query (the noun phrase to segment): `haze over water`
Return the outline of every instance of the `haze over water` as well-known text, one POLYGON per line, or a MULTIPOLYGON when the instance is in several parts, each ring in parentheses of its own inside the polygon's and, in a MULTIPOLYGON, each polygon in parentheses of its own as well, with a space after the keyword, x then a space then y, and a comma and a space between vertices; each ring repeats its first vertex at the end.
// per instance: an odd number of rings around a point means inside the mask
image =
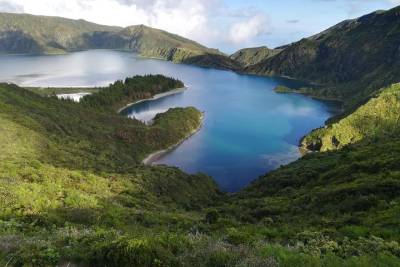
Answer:
POLYGON ((289 94, 277 94, 272 90, 276 85, 299 86, 295 81, 237 74, 232 72, 175 64, 165 61, 141 58, 129 53, 104 50, 94 50, 63 55, 45 56, 0 56, 0 81, 13 82, 23 86, 100 86, 107 85, 115 80, 139 74, 162 74, 182 80, 190 88, 181 93, 150 101, 142 102, 126 110, 126 115, 143 120, 150 120, 157 112, 163 112, 172 107, 194 106, 205 113, 203 127, 199 132, 168 154, 155 163, 176 166, 190 173, 203 172, 213 177, 222 190, 231 192, 239 190, 261 175, 300 157, 297 147, 300 138, 314 128, 320 127, 335 111, 335 106, 299 95, 289 94))

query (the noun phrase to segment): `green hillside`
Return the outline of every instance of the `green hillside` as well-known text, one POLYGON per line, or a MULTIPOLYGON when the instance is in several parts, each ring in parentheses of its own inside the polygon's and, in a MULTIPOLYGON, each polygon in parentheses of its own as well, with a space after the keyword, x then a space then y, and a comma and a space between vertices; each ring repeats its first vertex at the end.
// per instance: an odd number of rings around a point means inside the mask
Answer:
POLYGON ((302 140, 302 147, 309 150, 324 151, 341 148, 349 144, 356 143, 365 139, 378 141, 382 136, 395 136, 399 134, 400 130, 400 84, 395 84, 383 89, 367 102, 352 113, 337 122, 332 123, 323 128, 315 130, 302 140))
MULTIPOLYGON (((292 246, 316 255, 329 253, 338 254, 344 257, 352 255, 378 254, 377 250, 382 249, 399 257, 400 219, 399 191, 400 187, 400 143, 398 138, 387 138, 375 143, 365 142, 349 146, 344 149, 332 152, 310 154, 295 162, 261 177, 248 188, 221 205, 220 212, 227 213, 240 221, 242 226, 237 229, 243 239, 251 239, 257 236, 266 236, 273 240, 292 240, 292 246)), ((382 261, 378 263, 362 263, 348 266, 386 266, 382 261)), ((397 258, 397 263, 393 262, 387 266, 394 266, 399 263, 397 258)))
MULTIPOLYGON (((30 128, 34 127, 38 131, 45 131, 45 134, 50 141, 43 156, 43 160, 47 159, 53 162, 57 161, 62 166, 68 166, 80 169, 108 169, 121 170, 138 164, 149 154, 154 151, 166 148, 178 142, 200 124, 201 113, 189 108, 180 111, 182 115, 181 121, 177 121, 175 127, 167 129, 154 124, 150 127, 138 121, 129 119, 119 115, 113 110, 90 106, 89 104, 78 104, 71 101, 61 101, 54 97, 44 98, 36 94, 12 85, 3 84, 1 97, 2 113, 7 113, 20 123, 27 124, 30 128), (128 146, 131 140, 137 140, 139 145, 128 146), (186 131, 178 132, 182 128, 187 128, 186 131), (87 155, 82 159, 82 153, 87 155), (155 142, 155 138, 160 139, 155 142)), ((146 76, 141 82, 142 86, 148 88, 148 92, 163 79, 168 82, 175 80, 158 76, 146 76)), ((176 112, 171 109, 171 113, 176 112)), ((103 94, 100 92, 95 94, 103 94)))
MULTIPOLYGON (((199 220, 198 209, 211 203, 218 194, 214 181, 204 175, 188 175, 175 168, 161 167, 143 167, 140 162, 145 156, 154 151, 166 148, 180 141, 200 125, 202 114, 193 108, 182 108, 172 109, 158 116, 151 126, 110 112, 99 112, 80 104, 51 97, 43 97, 14 85, 0 84, 0 91, 0 221, 0 263, 11 262, 12 266, 23 264, 30 266, 50 266, 66 258, 70 261, 85 261, 88 252, 83 249, 92 249, 95 254, 106 248, 99 242, 96 246, 92 241, 101 242, 106 238, 109 245, 125 232, 135 235, 138 241, 148 233, 155 237, 158 232, 176 228, 189 229, 194 220, 199 220)), ((92 253, 93 260, 98 256, 92 253)))
POLYGON ((74 20, 57 17, 39 16, 24 14, 0 13, 0 52, 5 53, 59 53, 90 48, 91 44, 90 39, 93 34, 101 32, 105 34, 121 30, 119 28, 99 25, 82 20, 74 20))
POLYGON ((237 69, 240 67, 238 63, 230 59, 222 53, 215 49, 211 49, 193 41, 171 33, 142 25, 138 25, 125 28, 119 34, 123 38, 130 41, 125 46, 126 49, 136 52, 145 57, 154 57, 163 59, 178 63, 184 63, 197 65, 205 67, 210 67, 226 69, 237 69))
POLYGON ((247 67, 245 71, 251 73, 266 75, 286 76, 318 84, 331 91, 331 95, 336 95, 346 102, 349 107, 361 103, 380 88, 399 82, 400 70, 399 60, 400 56, 399 50, 400 28, 399 18, 400 6, 388 11, 375 12, 357 19, 345 21, 319 34, 284 47, 282 52, 255 65, 247 67))
MULTIPOLYGON (((0 265, 13 266, 266 266, 398 266, 400 257, 399 208, 400 170, 398 166, 400 145, 396 136, 387 136, 379 142, 372 144, 362 142, 334 152, 308 155, 259 179, 247 189, 234 195, 220 194, 211 178, 201 174, 193 175, 185 174, 176 168, 143 166, 139 163, 148 153, 168 147, 182 139, 200 125, 201 113, 193 108, 176 108, 158 116, 151 126, 118 115, 111 109, 43 96, 13 85, 0 84, 0 265)), ((150 92, 155 84, 174 80, 155 76, 129 78, 126 84, 131 90, 135 80, 150 92)), ((101 89, 96 95, 113 94, 111 87, 101 89)))
MULTIPOLYGON (((119 115, 116 111, 128 103, 184 86, 181 81, 159 75, 137 76, 113 83, 109 87, 89 89, 92 95, 84 97, 80 103, 57 99, 53 93, 64 92, 65 88, 23 88, 10 84, 0 84, 0 266, 71 266, 216 267, 223 266, 248 267, 343 267, 400 267, 400 141, 399 137, 400 84, 393 84, 399 76, 399 8, 384 12, 376 12, 358 19, 344 22, 320 34, 285 47, 277 54, 245 69, 251 73, 290 76, 315 83, 319 85, 296 90, 277 86, 278 93, 299 93, 324 98, 345 100, 348 108, 345 114, 331 120, 327 126, 314 131, 303 139, 302 147, 319 152, 305 154, 301 159, 262 176, 241 192, 230 194, 221 193, 211 178, 203 174, 187 174, 174 167, 142 165, 142 160, 151 153, 168 148, 184 139, 201 126, 202 113, 192 107, 171 109, 156 116, 151 125, 119 115)), ((0 30, 0 50, 4 52, 42 53, 70 51, 93 48, 120 48, 176 62, 218 67, 239 66, 236 60, 181 37, 143 26, 136 26, 125 29, 104 27, 86 22, 34 16, 2 14, 10 24, 10 16, 16 21, 14 25, 0 23, 5 30, 0 30), (67 27, 65 35, 60 35, 56 25, 67 27)), ((255 50, 244 50, 241 61, 260 60, 255 50)))
POLYGON ((126 28, 104 26, 80 20, 74 20, 57 17, 38 16, 23 14, 0 13, 0 53, 13 54, 27 54, 60 53, 91 49, 120 49, 134 52, 145 57, 151 57, 163 59, 178 63, 185 63, 208 67, 227 69, 239 69, 241 65, 217 50, 208 48, 186 38, 160 30, 142 25, 131 26, 126 28))
POLYGON ((242 49, 236 52, 229 57, 234 60, 239 62, 245 67, 252 65, 257 64, 266 59, 276 55, 277 54, 282 51, 279 49, 269 49, 268 47, 264 46, 262 47, 248 48, 242 49))

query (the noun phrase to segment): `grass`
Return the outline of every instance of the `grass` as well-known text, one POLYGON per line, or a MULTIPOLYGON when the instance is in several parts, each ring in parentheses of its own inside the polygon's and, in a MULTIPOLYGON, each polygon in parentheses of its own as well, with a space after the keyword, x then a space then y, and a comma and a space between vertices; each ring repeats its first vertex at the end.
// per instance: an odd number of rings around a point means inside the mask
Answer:
MULTIPOLYGON (((124 103, 124 99, 109 102, 111 109, 42 96, 13 85, 1 84, 0 92, 0 264, 11 266, 54 266, 59 265, 104 266, 266 266, 398 266, 400 254, 400 230, 399 167, 400 143, 396 136, 383 136, 379 143, 365 140, 336 151, 308 155, 297 161, 260 178, 247 189, 230 196, 219 192, 211 178, 203 174, 188 175, 176 168, 163 166, 152 167, 140 165, 141 161, 147 154, 175 143, 199 125, 201 113, 193 108, 177 108, 156 116, 153 125, 148 126, 138 121, 125 118, 115 113, 116 103, 124 103)), ((96 94, 106 97, 107 89, 96 94)))
POLYGON ((384 88, 366 103, 349 115, 337 122, 332 123, 323 128, 315 130, 305 137, 302 142, 302 146, 307 149, 320 151, 324 151, 342 148, 347 145, 356 143, 365 139, 374 140, 378 141, 383 136, 397 135, 399 131, 400 113, 400 84, 394 84, 384 88))

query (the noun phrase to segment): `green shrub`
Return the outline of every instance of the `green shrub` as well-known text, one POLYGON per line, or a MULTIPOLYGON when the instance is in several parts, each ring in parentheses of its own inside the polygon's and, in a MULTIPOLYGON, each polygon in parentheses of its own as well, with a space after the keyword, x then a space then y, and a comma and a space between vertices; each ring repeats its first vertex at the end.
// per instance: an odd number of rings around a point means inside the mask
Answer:
POLYGON ((213 209, 208 211, 207 212, 205 216, 205 221, 210 224, 213 224, 217 223, 217 222, 219 218, 219 214, 217 210, 213 209))

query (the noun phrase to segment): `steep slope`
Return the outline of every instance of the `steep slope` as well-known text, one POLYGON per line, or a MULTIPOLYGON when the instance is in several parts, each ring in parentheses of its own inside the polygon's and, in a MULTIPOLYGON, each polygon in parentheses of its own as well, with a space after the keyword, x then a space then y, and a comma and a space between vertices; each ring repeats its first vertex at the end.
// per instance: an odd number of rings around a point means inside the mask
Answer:
MULTIPOLYGON (((166 232, 179 222, 181 229, 187 229, 202 216, 199 212, 199 208, 210 204, 218 193, 214 182, 205 175, 187 175, 176 168, 162 167, 143 167, 140 162, 146 154, 175 143, 200 124, 201 113, 193 108, 178 108, 159 115, 152 126, 147 126, 135 120, 125 118, 113 113, 98 111, 94 107, 88 108, 80 104, 51 97, 43 97, 13 85, 0 84, 0 245, 0 265, 17 266, 25 264, 32 266, 62 265, 63 258, 84 263, 87 256, 97 259, 87 249, 99 254, 104 247, 92 242, 114 241, 121 237, 123 232, 136 233, 136 238, 148 234, 144 242, 161 231, 166 232)), ((148 78, 149 89, 156 84, 148 78)), ((144 251, 139 257, 145 258, 149 255, 144 251)), ((160 246, 157 251, 163 250, 160 246)))
POLYGON ((286 46, 282 52, 258 64, 246 68, 246 72, 265 75, 272 75, 287 76, 322 85, 330 90, 337 91, 334 95, 338 95, 348 103, 353 104, 358 103, 380 88, 399 81, 400 73, 400 6, 390 10, 375 12, 354 20, 345 21, 317 35, 286 46))
POLYGON ((158 116, 159 123, 149 127, 137 121, 124 118, 109 112, 73 102, 44 97, 12 85, 0 84, 0 264, 7 266, 178 266, 359 266, 398 266, 400 253, 399 234, 399 141, 395 139, 384 140, 372 146, 361 144, 339 151, 310 155, 261 178, 246 190, 236 195, 226 196, 219 194, 210 178, 203 175, 187 175, 176 168, 162 167, 147 167, 137 164, 143 152, 164 146, 165 137, 175 138, 198 124, 199 112, 193 109, 175 109, 158 116))
MULTIPOLYGON (((2 113, 6 113, 19 123, 36 131, 43 132, 54 145, 46 147, 46 151, 43 155, 42 161, 58 162, 60 166, 72 167, 76 169, 88 169, 120 171, 139 164, 150 153, 170 146, 178 142, 200 124, 201 112, 194 112, 189 108, 181 112, 181 121, 177 121, 175 126, 167 129, 156 125, 149 127, 138 121, 129 119, 119 115, 112 109, 114 105, 107 105, 111 108, 104 108, 105 103, 101 102, 102 97, 96 97, 96 95, 105 96, 102 90, 90 97, 87 102, 80 104, 68 101, 59 101, 56 97, 45 98, 28 91, 12 85, 2 84, 2 90, 1 101, 2 113), (79 157, 86 153, 84 161, 79 157)), ((133 81, 140 80, 141 90, 137 92, 137 100, 151 96, 155 87, 160 88, 163 82, 175 82, 175 80, 161 76, 132 77, 133 81)), ((131 100, 131 95, 127 93, 126 97, 131 100)), ((172 83, 170 90, 175 88, 172 83)), ((126 104, 121 101, 121 107, 126 104)), ((131 86, 130 82, 124 86, 131 86)), ((104 90, 109 92, 108 88, 104 88, 104 90)))
POLYGON ((223 204, 221 211, 228 212, 238 219, 249 224, 264 223, 269 227, 265 232, 275 238, 289 238, 303 231, 317 232, 332 239, 341 240, 345 237, 350 238, 359 237, 370 238, 374 236, 389 240, 400 241, 400 212, 399 196, 400 190, 400 143, 398 137, 381 138, 378 142, 363 142, 349 146, 344 149, 330 152, 309 154, 297 161, 268 174, 255 181, 249 188, 240 193, 231 200, 230 204, 223 204))
POLYGON ((105 26, 92 23, 81 20, 74 20, 57 17, 38 16, 23 14, 0 13, 0 53, 26 53, 30 54, 35 53, 59 53, 91 49, 120 49, 137 53, 145 57, 153 57, 167 60, 179 63, 184 63, 216 68, 229 69, 239 69, 241 65, 217 50, 208 48, 188 39, 167 32, 142 25, 132 26, 125 28, 105 26))
POLYGON ((92 35, 102 33, 107 34, 121 30, 119 28, 100 25, 81 20, 72 20, 59 17, 37 16, 25 14, 0 13, 0 52, 5 53, 53 53, 91 48, 94 44, 90 40, 92 35))
POLYGON ((325 127, 315 130, 304 138, 301 143, 302 147, 308 150, 317 151, 324 151, 341 148, 349 144, 358 142, 364 139, 375 140, 383 136, 389 136, 398 135, 400 131, 400 84, 395 84, 391 86, 383 89, 374 97, 349 115, 340 120, 325 127))
MULTIPOLYGON (((275 240, 290 240, 294 247, 308 253, 312 251, 317 254, 333 253, 345 258, 349 256, 372 254, 379 258, 378 247, 398 257, 400 250, 399 242, 400 238, 399 196, 400 192, 400 137, 400 84, 395 84, 381 90, 377 95, 348 116, 331 125, 317 130, 305 137, 302 143, 305 148, 325 152, 321 153, 310 153, 293 163, 289 164, 259 178, 246 189, 219 205, 219 213, 230 216, 243 223, 237 230, 244 240, 256 235, 266 235, 275 240), (261 224, 267 228, 254 227, 261 224), (396 244, 393 251, 390 244, 396 244)), ((385 259, 381 258, 376 263, 364 262, 360 266, 382 266, 385 259)), ((398 259, 393 261, 393 266, 399 264, 398 259)), ((335 263, 339 266, 347 266, 343 263, 335 263)))
POLYGON ((281 49, 270 49, 265 46, 260 47, 248 48, 242 49, 240 50, 231 55, 230 58, 234 60, 239 62, 245 67, 252 65, 257 64, 277 54, 283 50, 281 49))
POLYGON ((228 69, 237 69, 241 66, 236 62, 217 50, 208 48, 196 42, 168 32, 141 25, 127 27, 118 34, 128 42, 124 48, 136 52, 145 57, 154 57, 163 59, 178 63, 184 63, 197 65, 201 66, 228 69))

